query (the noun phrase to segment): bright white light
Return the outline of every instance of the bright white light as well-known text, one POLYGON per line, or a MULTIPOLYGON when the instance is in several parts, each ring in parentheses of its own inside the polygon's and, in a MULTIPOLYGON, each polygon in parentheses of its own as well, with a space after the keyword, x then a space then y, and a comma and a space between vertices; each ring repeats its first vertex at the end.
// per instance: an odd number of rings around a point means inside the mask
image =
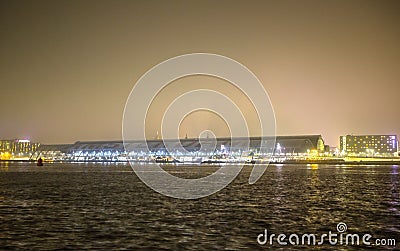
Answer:
POLYGON ((17 140, 17 142, 24 143, 28 143, 31 141, 29 140, 17 140))

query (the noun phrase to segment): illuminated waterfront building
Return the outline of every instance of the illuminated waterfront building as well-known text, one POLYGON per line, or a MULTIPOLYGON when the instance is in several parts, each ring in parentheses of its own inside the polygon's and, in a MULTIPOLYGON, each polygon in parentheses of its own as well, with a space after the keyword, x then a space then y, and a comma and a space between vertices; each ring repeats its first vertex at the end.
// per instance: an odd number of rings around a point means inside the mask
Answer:
POLYGON ((29 158, 33 153, 37 151, 40 144, 38 143, 34 143, 29 140, 0 140, 0 159, 6 160, 8 159, 29 158))
POLYGON ((255 158, 260 157, 296 157, 317 156, 323 154, 325 145, 321 135, 300 135, 298 136, 258 137, 242 138, 218 138, 214 139, 204 138, 198 138, 172 139, 162 140, 158 139, 143 141, 131 141, 125 142, 126 150, 122 141, 99 141, 83 142, 79 141, 73 144, 67 145, 41 145, 32 158, 37 158, 40 156, 46 159, 73 161, 112 161, 141 160, 146 161, 157 156, 166 157, 170 156, 176 159, 194 160, 207 159, 211 156, 223 156, 229 158, 238 158, 251 155, 255 158), (263 148, 259 147, 263 144, 263 148))
POLYGON ((395 156, 398 151, 398 139, 396 135, 347 135, 345 136, 340 136, 340 149, 341 153, 348 156, 379 157, 388 157, 395 156))

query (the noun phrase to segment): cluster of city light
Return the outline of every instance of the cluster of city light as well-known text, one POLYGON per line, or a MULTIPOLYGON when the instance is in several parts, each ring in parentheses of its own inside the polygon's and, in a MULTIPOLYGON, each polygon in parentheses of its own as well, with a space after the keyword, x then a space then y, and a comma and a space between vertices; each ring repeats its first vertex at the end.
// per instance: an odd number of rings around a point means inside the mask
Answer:
POLYGON ((15 140, 0 140, 0 160, 24 160, 29 159, 34 152, 38 150, 39 144, 37 143, 31 143, 31 141, 27 139, 19 139, 15 140))
POLYGON ((39 152, 34 158, 40 157, 46 160, 83 161, 109 161, 113 162, 120 161, 140 161, 163 160, 168 161, 172 160, 182 162, 222 161, 235 163, 236 162, 244 162, 254 160, 261 161, 283 161, 289 159, 304 159, 312 157, 318 157, 319 152, 315 149, 308 149, 307 153, 293 153, 291 152, 285 153, 285 148, 278 142, 275 153, 268 153, 260 152, 259 149, 251 149, 247 151, 240 149, 231 150, 228 146, 221 145, 212 151, 187 151, 183 152, 178 150, 169 151, 166 149, 159 149, 152 151, 145 149, 138 149, 134 151, 105 150, 103 149, 86 151, 82 150, 76 150, 70 153, 63 153, 60 151, 47 151, 39 152))
POLYGON ((171 160, 171 159, 183 162, 194 162, 212 160, 223 160, 229 162, 238 162, 251 160, 262 161, 269 161, 317 159, 356 157, 367 157, 371 158, 390 157, 398 157, 398 145, 397 136, 393 135, 348 135, 340 137, 340 148, 325 149, 322 138, 318 138, 318 143, 312 143, 307 139, 303 139, 304 144, 299 148, 296 144, 289 143, 284 139, 276 142, 275 148, 274 152, 255 147, 245 150, 239 147, 234 148, 224 139, 222 144, 206 149, 200 149, 195 140, 189 144, 191 150, 182 151, 174 141, 172 147, 167 149, 161 141, 153 142, 151 147, 147 148, 145 142, 137 142, 132 143, 131 151, 124 150, 122 142, 81 143, 79 142, 75 145, 71 145, 64 149, 58 148, 57 146, 48 148, 44 147, 39 148, 39 143, 33 143, 26 139, 18 140, 6 140, 0 141, 0 160, 38 159, 40 157, 45 160, 58 161, 149 161, 153 159, 171 160), (317 148, 305 148, 313 145, 317 148))

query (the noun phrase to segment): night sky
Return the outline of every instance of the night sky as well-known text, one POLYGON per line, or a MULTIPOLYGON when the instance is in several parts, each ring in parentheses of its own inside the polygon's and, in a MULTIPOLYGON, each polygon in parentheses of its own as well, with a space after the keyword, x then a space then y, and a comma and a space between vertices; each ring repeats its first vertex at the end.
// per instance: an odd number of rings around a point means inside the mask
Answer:
MULTIPOLYGON (((124 105, 135 82, 151 67, 169 58, 187 53, 204 52, 220 54, 238 61, 248 67, 262 81, 275 109, 278 135, 305 134, 322 134, 328 144, 337 146, 340 134, 400 134, 400 116, 398 99, 400 91, 400 1, 189 1, 2 1, 0 3, 0 98, 1 116, 0 139, 26 138, 44 143, 70 143, 80 140, 120 140, 124 105)), ((185 90, 181 82, 194 82, 193 86, 215 88, 229 93, 229 84, 209 77, 180 79, 159 97, 160 106, 154 105, 154 117, 150 118, 147 131, 155 136, 159 126, 158 115, 169 98, 185 90)), ((219 136, 227 134, 223 121, 213 115, 198 112, 183 122, 180 129, 182 136, 197 137, 200 130, 211 129, 219 136)))

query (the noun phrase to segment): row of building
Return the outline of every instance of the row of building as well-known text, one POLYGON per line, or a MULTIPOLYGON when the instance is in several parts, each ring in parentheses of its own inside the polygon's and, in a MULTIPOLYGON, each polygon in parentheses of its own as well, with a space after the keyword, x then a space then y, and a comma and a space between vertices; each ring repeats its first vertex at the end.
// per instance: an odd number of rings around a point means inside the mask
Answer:
POLYGON ((330 148, 325 144, 321 135, 300 135, 296 136, 257 137, 245 138, 219 138, 215 139, 203 138, 164 140, 131 141, 127 142, 117 141, 97 141, 83 142, 79 141, 73 144, 53 145, 45 145, 24 140, 0 140, 0 159, 4 160, 15 159, 36 159, 40 157, 51 160, 76 161, 125 161, 129 160, 146 161, 156 158, 171 158, 183 161, 202 161, 212 158, 230 158, 234 159, 249 158, 276 158, 299 159, 318 157, 398 157, 398 139, 396 135, 352 135, 340 136, 340 143, 339 148, 330 148))

